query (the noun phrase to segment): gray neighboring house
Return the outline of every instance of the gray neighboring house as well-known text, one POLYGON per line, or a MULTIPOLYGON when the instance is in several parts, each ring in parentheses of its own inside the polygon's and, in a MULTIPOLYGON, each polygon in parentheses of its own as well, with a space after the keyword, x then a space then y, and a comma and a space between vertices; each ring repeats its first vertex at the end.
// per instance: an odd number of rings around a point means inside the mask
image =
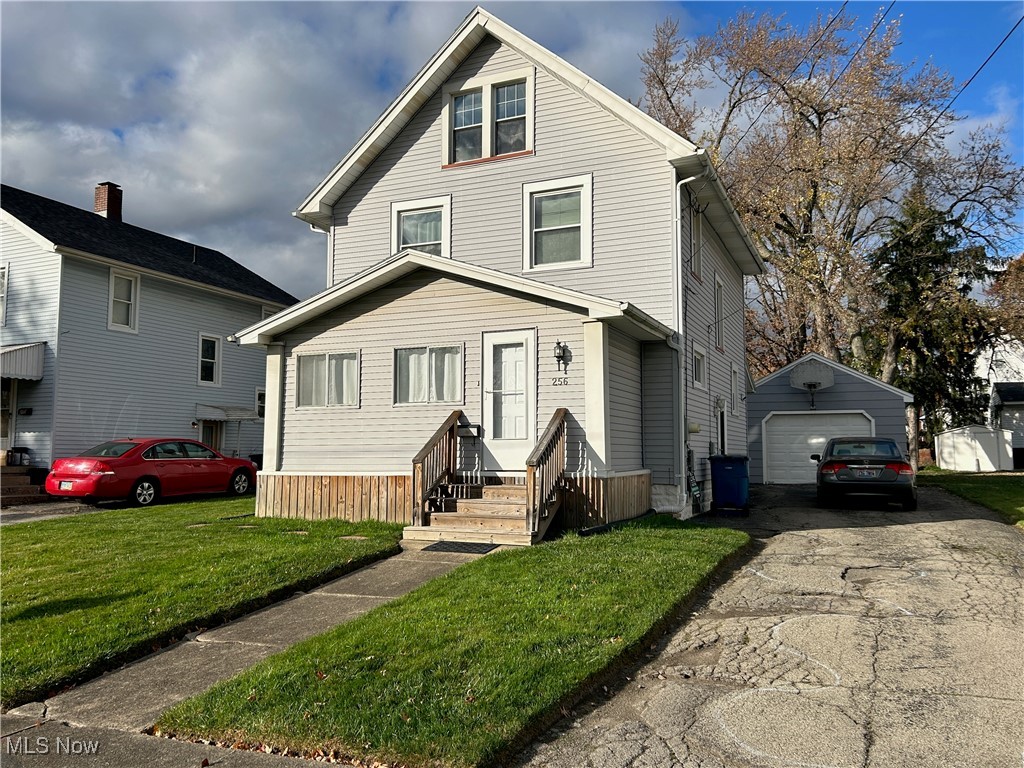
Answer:
POLYGON ((48 467, 54 458, 72 455, 112 437, 152 435, 194 436, 229 454, 261 453, 265 358, 263 350, 242 348, 228 340, 233 331, 280 311, 297 299, 220 252, 122 222, 122 189, 108 181, 95 189, 95 211, 87 211, 6 185, 0 189, 0 263, 2 359, 2 449, 25 448, 32 466, 48 467))
POLYGON ((829 438, 837 436, 872 436, 893 438, 903 451, 908 451, 907 408, 914 398, 908 393, 815 353, 811 354, 757 381, 755 391, 747 396, 747 408, 750 482, 785 484, 814 483, 816 463, 810 459, 811 454, 820 453, 829 438))
POLYGON ((477 7, 294 214, 328 235, 330 285, 324 292, 238 334, 242 343, 268 347, 266 445, 256 513, 298 517, 372 517, 409 523, 406 536, 531 543, 542 534, 538 520, 555 509, 565 527, 583 527, 639 515, 651 508, 690 514, 688 472, 696 484, 709 484, 709 453, 745 453, 744 276, 761 273, 762 261, 731 205, 706 153, 496 17, 477 7), (503 510, 489 492, 520 500, 503 510))
POLYGON ((1024 469, 1024 381, 1005 381, 993 383, 990 404, 990 424, 993 428, 1009 430, 1012 434, 1013 468, 1017 470, 1024 469))

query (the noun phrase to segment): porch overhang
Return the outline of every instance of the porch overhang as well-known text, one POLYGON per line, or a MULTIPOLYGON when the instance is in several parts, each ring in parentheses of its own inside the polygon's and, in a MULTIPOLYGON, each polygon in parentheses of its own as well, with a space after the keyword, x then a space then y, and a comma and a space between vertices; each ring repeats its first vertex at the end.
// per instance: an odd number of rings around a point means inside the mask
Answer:
POLYGON ((247 421, 258 421, 260 417, 257 411, 251 408, 240 406, 199 404, 197 402, 195 416, 197 420, 206 421, 238 422, 247 421))
POLYGON ((499 289, 563 304, 581 310, 591 319, 605 321, 642 340, 673 340, 674 332, 630 303, 603 298, 484 267, 407 249, 357 275, 236 334, 241 345, 268 345, 280 336, 322 315, 387 285, 419 269, 429 269, 457 279, 470 280, 499 289))
POLYGON ((43 376, 44 350, 47 342, 37 342, 24 344, 3 346, 0 352, 0 373, 5 378, 28 380, 41 380, 43 376))

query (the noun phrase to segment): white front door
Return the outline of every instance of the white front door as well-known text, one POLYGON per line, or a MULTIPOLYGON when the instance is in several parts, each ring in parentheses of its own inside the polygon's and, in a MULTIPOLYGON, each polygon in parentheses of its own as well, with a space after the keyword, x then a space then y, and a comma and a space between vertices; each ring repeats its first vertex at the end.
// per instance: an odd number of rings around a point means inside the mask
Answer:
POLYGON ((483 469, 488 470, 525 471, 525 462, 536 441, 535 411, 536 391, 536 355, 535 332, 531 330, 484 333, 482 360, 483 405, 482 409, 483 469))

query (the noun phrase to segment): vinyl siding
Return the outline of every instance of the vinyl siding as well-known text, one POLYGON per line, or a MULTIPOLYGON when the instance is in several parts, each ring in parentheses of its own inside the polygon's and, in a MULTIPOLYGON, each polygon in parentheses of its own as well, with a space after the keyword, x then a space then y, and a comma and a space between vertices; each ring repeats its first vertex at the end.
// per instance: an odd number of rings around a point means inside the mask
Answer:
MULTIPOLYGON (((286 355, 283 406, 282 471, 324 472, 354 474, 409 474, 413 457, 453 409, 462 409, 469 424, 482 423, 481 363, 482 333, 492 331, 537 329, 538 372, 536 433, 543 431, 556 408, 569 408, 568 457, 569 471, 577 471, 586 463, 582 323, 584 316, 568 308, 502 292, 468 281, 459 281, 421 269, 347 305, 327 313, 283 337, 286 355), (393 405, 393 364, 395 347, 464 345, 464 403, 393 405), (359 351, 361 363, 359 407, 296 408, 296 354, 305 353, 359 351), (551 351, 557 339, 568 345, 573 357, 567 373, 557 372, 551 351), (568 376, 569 386, 551 386, 552 378, 568 376)), ((479 470, 474 440, 463 440, 463 471, 479 470)))
POLYGON ((641 355, 639 342, 611 328, 608 335, 609 408, 611 469, 615 471, 625 471, 643 468, 642 426, 642 404, 641 355))
MULTIPOLYGON (((875 420, 875 436, 893 438, 902 450, 908 447, 905 406, 901 397, 839 369, 834 369, 835 384, 815 393, 815 409, 819 411, 864 411, 875 420)), ((764 460, 762 422, 770 412, 810 411, 810 397, 806 391, 792 388, 788 374, 782 374, 776 378, 758 383, 756 392, 748 396, 748 441, 750 452, 750 482, 764 483, 763 466, 764 460)))
POLYGON ((43 376, 40 381, 18 380, 17 385, 16 404, 17 408, 32 408, 32 416, 15 416, 14 432, 11 436, 11 446, 28 447, 34 466, 49 466, 52 460, 52 439, 58 347, 58 305, 61 283, 61 256, 45 250, 4 220, 0 225, 0 262, 8 266, 5 324, 0 331, 4 346, 45 341, 43 376))
MULTIPOLYGON (((138 333, 107 330, 110 268, 92 262, 66 258, 61 313, 61 363, 59 379, 55 447, 58 455, 70 455, 112 437, 147 435, 202 437, 189 425, 196 416, 196 404, 255 407, 255 390, 264 387, 265 353, 262 348, 244 348, 227 342, 226 337, 261 319, 261 303, 217 296, 153 277, 142 275, 139 288, 138 333), (221 336, 221 387, 198 385, 199 334, 221 336)), ((243 456, 262 450, 262 423, 245 422, 237 434, 236 423, 224 424, 221 447, 228 455, 236 451, 243 456)))
POLYGON ((678 457, 675 448, 676 425, 678 421, 679 398, 676 383, 678 361, 676 353, 665 344, 647 343, 642 346, 643 386, 643 441, 645 466, 652 471, 652 482, 663 484, 677 484, 677 465, 678 457))
MULTIPOLYGON (((540 69, 536 70, 534 155, 442 170, 442 97, 440 89, 338 202, 334 210, 332 274, 336 283, 386 258, 391 252, 390 203, 444 195, 451 195, 451 257, 518 275, 523 270, 523 184, 592 173, 594 258, 592 267, 528 273, 531 278, 605 297, 633 302, 662 322, 672 325, 671 244, 674 173, 659 149, 562 82, 540 69)), ((455 73, 454 79, 521 69, 529 65, 521 56, 488 36, 455 73)))

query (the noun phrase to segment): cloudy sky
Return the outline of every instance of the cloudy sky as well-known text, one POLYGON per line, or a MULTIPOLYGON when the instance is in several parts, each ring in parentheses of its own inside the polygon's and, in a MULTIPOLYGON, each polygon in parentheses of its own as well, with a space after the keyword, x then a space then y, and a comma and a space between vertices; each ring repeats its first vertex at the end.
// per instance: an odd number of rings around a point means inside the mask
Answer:
MULTIPOLYGON (((469 12, 474 3, 294 2, 76 2, 0 3, 0 43, 2 135, 0 174, 5 183, 91 210, 94 184, 110 179, 125 188, 124 217, 129 222, 221 250, 302 299, 325 288, 326 240, 290 214, 341 158, 469 12)), ((640 97, 638 52, 647 47, 654 24, 671 14, 687 34, 708 33, 743 7, 785 14, 796 25, 817 14, 837 11, 841 2, 551 3, 485 3, 486 8, 623 96, 640 97)), ((1024 12, 1023 2, 901 2, 890 13, 903 15, 901 56, 921 61, 930 57, 961 83, 970 77, 1024 12)), ((1024 162, 1024 28, 1020 28, 955 105, 969 123, 1006 122, 1017 158, 1024 162)), ((848 2, 845 12, 859 16, 866 26, 886 2, 848 2)))

